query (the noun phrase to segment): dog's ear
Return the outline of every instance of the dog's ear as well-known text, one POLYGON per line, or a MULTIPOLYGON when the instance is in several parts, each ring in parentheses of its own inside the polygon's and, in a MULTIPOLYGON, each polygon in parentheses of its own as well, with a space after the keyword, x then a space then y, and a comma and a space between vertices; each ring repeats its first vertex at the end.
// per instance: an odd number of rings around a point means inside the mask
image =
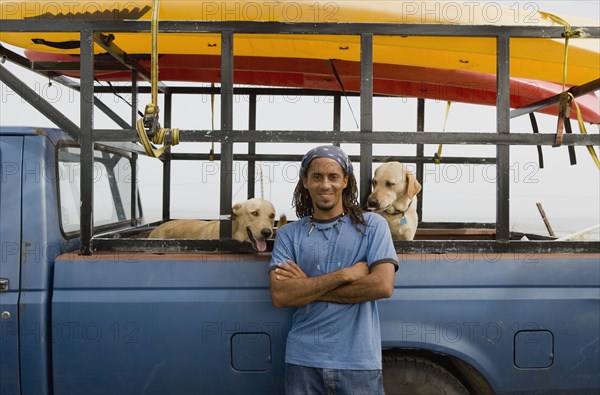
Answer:
POLYGON ((242 204, 240 203, 236 203, 232 208, 232 219, 239 215, 241 208, 242 210, 242 204))
POLYGON ((276 235, 277 231, 282 227, 288 223, 287 218, 288 217, 284 214, 282 214, 279 219, 277 227, 274 229, 273 230, 273 234, 276 235))
POLYGON ((407 191, 407 195, 409 199, 411 199, 420 192, 421 188, 421 185, 413 174, 407 171, 406 175, 406 179, 408 186, 407 191))

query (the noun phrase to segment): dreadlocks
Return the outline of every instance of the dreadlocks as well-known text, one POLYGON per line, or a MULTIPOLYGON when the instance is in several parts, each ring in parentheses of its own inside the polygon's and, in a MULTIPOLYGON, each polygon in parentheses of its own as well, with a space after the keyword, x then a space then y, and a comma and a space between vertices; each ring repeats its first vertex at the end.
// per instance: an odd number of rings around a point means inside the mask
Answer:
MULTIPOLYGON (((353 173, 348 176, 348 182, 342 193, 342 201, 344 209, 347 214, 351 219, 356 228, 363 233, 360 229, 358 225, 368 226, 367 225, 358 201, 358 192, 357 183, 353 173)), ((297 184, 294 192, 292 204, 296 209, 296 214, 299 219, 307 216, 311 216, 314 212, 313 203, 309 193, 304 187, 302 179, 300 179, 297 184)))

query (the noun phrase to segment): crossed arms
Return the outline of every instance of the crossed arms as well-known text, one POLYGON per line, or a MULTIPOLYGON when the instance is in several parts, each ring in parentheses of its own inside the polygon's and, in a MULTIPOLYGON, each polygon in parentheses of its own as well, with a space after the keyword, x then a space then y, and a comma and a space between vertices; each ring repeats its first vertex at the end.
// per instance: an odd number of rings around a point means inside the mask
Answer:
POLYGON ((366 262, 358 262, 352 266, 319 276, 308 277, 295 262, 288 260, 288 263, 281 263, 270 272, 270 287, 273 304, 277 307, 295 307, 302 306, 315 301, 322 301, 338 303, 359 303, 391 297, 393 290, 395 267, 392 262, 385 262, 375 265, 370 272, 366 262))

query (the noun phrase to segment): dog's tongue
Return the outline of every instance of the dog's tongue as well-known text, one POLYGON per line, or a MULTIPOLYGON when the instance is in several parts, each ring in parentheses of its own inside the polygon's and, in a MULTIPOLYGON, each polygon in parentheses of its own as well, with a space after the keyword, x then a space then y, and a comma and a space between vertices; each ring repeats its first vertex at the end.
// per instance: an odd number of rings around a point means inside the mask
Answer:
POLYGON ((259 239, 261 240, 256 240, 256 246, 259 252, 260 251, 262 252, 266 251, 267 247, 266 241, 263 239, 259 239))

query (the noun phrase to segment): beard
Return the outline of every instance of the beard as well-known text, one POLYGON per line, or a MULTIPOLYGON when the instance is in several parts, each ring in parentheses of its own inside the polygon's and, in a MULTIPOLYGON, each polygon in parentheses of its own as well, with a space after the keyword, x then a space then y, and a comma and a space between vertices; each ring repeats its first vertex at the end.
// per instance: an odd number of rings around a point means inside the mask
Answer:
POLYGON ((312 199, 316 207, 317 208, 322 211, 330 211, 337 207, 340 204, 342 196, 334 194, 332 197, 331 195, 324 199, 318 195, 313 199, 312 199))
POLYGON ((322 211, 327 211, 331 210, 336 206, 336 202, 333 201, 325 203, 326 202, 316 202, 315 204, 318 209, 322 211))

